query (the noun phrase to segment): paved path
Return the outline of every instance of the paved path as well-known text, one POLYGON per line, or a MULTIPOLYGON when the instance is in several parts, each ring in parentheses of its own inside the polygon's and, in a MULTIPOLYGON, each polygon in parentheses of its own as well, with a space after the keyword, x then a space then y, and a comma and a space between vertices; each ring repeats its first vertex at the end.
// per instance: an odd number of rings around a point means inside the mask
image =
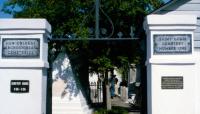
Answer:
MULTIPOLYGON (((114 106, 123 107, 128 109, 129 111, 131 109, 132 110, 130 104, 125 102, 119 97, 113 97, 115 98, 111 99, 111 105, 114 106)), ((135 111, 130 111, 129 114, 140 114, 140 112, 135 110, 135 111)))
POLYGON ((117 106, 127 108, 131 107, 130 106, 129 104, 124 102, 120 97, 113 97, 115 98, 111 99, 111 102, 112 106, 117 106))
POLYGON ((129 112, 129 114, 140 114, 140 112, 129 112))

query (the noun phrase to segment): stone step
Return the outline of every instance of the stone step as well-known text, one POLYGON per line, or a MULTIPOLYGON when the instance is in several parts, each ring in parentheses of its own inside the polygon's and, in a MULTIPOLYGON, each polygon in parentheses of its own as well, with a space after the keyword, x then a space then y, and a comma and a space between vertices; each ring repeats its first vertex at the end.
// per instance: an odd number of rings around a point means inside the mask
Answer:
POLYGON ((86 113, 78 112, 52 112, 52 114, 84 114, 86 113))
POLYGON ((86 105, 84 105, 73 103, 63 103, 61 104, 52 104, 52 109, 54 105, 54 107, 63 107, 65 108, 66 107, 74 108, 72 107, 82 107, 86 105))
POLYGON ((83 108, 80 104, 74 103, 62 103, 60 104, 53 104, 52 107, 52 111, 82 111, 82 107, 83 108))
MULTIPOLYGON (((52 105, 72 105, 81 106, 81 103, 79 102, 52 102, 52 105)), ((83 102, 82 106, 84 104, 83 102)))
POLYGON ((87 104, 82 100, 79 98, 72 100, 67 99, 63 98, 64 99, 57 97, 53 97, 52 100, 52 114, 91 114, 91 110, 89 110, 87 104))
POLYGON ((62 113, 73 114, 85 114, 83 110, 81 109, 73 108, 69 109, 71 108, 56 108, 52 109, 52 114, 58 113, 62 113))
POLYGON ((54 109, 53 107, 52 112, 84 112, 88 110, 83 108, 82 109, 80 108, 65 108, 61 107, 63 108, 57 107, 55 108, 54 109))
POLYGON ((76 113, 72 112, 74 113, 65 112, 61 112, 57 113, 58 112, 54 113, 51 114, 82 114, 84 113, 80 113, 74 112, 76 113))
POLYGON ((70 109, 74 109, 74 108, 78 109, 78 108, 82 109, 86 107, 86 108, 89 106, 85 105, 81 105, 80 103, 52 103, 52 109, 59 107, 58 108, 70 109))
POLYGON ((52 110, 52 114, 62 113, 65 114, 63 113, 70 114, 92 114, 84 111, 85 110, 79 109, 67 109, 57 108, 52 110))
POLYGON ((52 107, 53 110, 82 110, 84 108, 82 107, 75 107, 69 106, 71 107, 65 106, 62 106, 58 107, 52 107))
POLYGON ((65 98, 61 99, 63 98, 52 98, 52 101, 56 101, 65 102, 63 101, 69 102, 73 102, 77 101, 77 102, 81 100, 85 100, 80 98, 73 99, 69 99, 65 98))

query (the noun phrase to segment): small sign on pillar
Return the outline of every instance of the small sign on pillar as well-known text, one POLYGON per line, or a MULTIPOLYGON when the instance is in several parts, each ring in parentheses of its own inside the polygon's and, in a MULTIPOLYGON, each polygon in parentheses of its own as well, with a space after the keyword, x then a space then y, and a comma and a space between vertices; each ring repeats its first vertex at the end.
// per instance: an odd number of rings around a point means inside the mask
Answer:
POLYGON ((162 76, 161 81, 161 88, 164 89, 183 89, 183 84, 184 86, 183 80, 183 76, 162 76))
POLYGON ((10 85, 10 89, 11 93, 28 93, 29 91, 29 80, 11 80, 10 85))
POLYGON ((19 39, 15 38, 10 38, 8 39, 2 39, 2 58, 39 58, 40 56, 40 40, 39 38, 31 39, 27 38, 29 39, 24 38, 19 39))

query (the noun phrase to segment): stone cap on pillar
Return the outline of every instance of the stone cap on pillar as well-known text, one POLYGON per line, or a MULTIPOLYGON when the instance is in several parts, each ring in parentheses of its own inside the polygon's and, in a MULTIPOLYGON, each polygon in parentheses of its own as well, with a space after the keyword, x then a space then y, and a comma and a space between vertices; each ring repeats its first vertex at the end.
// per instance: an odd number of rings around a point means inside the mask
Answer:
POLYGON ((0 19, 0 34, 21 34, 38 33, 45 33, 45 32, 50 34, 51 32, 51 26, 46 19, 39 18, 37 19, 24 19, 20 18, 22 19, 0 19))
POLYGON ((197 21, 197 16, 195 15, 158 15, 154 14, 152 15, 148 15, 145 20, 144 23, 144 28, 146 31, 151 30, 161 30, 159 31, 166 30, 192 30, 196 29, 197 21))

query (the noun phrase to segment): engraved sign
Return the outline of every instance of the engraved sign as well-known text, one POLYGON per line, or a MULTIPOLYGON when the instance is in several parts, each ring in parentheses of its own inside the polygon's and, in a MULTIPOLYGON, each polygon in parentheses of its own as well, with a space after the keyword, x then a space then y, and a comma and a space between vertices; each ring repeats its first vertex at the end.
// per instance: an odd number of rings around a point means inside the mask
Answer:
POLYGON ((163 76, 161 79, 161 88, 164 89, 183 89, 183 77, 181 76, 172 76, 174 77, 170 76, 171 77, 167 76, 163 76))
POLYGON ((10 85, 11 85, 10 88, 11 93, 28 93, 29 91, 29 80, 11 80, 10 85))
POLYGON ((153 43, 154 49, 154 53, 155 55, 162 54, 188 54, 192 53, 192 39, 191 34, 161 34, 157 34, 153 36, 154 44, 153 43))
POLYGON ((2 57, 5 58, 39 58, 40 54, 40 40, 38 39, 2 39, 2 57))

